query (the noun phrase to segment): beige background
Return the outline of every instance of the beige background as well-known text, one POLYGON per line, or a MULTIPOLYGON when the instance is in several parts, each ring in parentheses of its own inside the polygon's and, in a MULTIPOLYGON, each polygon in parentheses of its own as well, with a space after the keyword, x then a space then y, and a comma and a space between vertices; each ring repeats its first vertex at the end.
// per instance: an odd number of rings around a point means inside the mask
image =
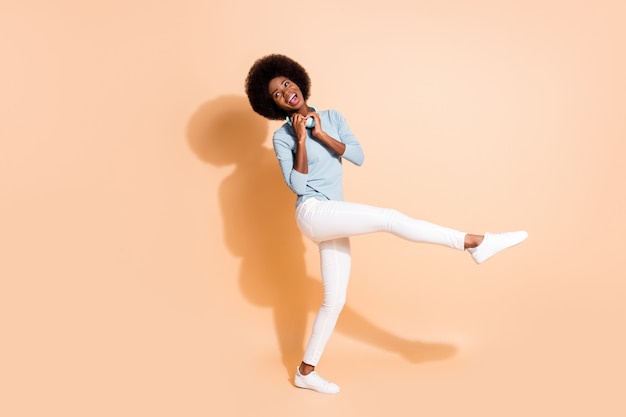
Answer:
POLYGON ((624 264, 626 120, 625 3, 619 0, 329 1, 292 3, 283 1, 3 0, 0 6, 0 212, 0 416, 405 416, 626 416, 624 397, 626 288, 624 264), (527 229, 531 236, 525 244, 476 267, 467 254, 378 235, 353 238, 354 266, 348 305, 318 370, 344 387, 340 396, 326 396, 293 388, 291 380, 321 294, 316 247, 302 239, 293 222, 293 197, 283 184, 269 142, 276 126, 250 112, 242 83, 253 60, 272 51, 288 54, 303 64, 314 79, 310 105, 341 110, 367 152, 364 167, 346 166, 345 193, 352 200, 397 208, 417 217, 472 232, 527 229))

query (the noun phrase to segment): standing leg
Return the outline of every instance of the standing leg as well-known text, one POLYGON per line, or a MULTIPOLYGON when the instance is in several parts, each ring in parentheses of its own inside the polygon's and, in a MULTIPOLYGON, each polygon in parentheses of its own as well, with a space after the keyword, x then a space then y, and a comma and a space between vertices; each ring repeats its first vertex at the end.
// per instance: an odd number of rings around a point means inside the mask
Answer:
POLYGON ((351 264, 350 243, 348 238, 340 238, 319 243, 321 269, 324 291, 323 301, 313 325, 313 332, 304 356, 304 363, 316 366, 323 352, 324 348, 334 329, 341 310, 345 304, 351 264))
POLYGON ((302 388, 307 388, 326 393, 334 393, 339 392, 339 387, 335 384, 320 377, 313 369, 318 363, 326 345, 334 329, 341 311, 345 303, 351 266, 350 243, 347 237, 324 241, 319 243, 321 269, 324 291, 323 302, 314 321, 312 333, 301 366, 297 369, 295 379, 296 385, 302 388))

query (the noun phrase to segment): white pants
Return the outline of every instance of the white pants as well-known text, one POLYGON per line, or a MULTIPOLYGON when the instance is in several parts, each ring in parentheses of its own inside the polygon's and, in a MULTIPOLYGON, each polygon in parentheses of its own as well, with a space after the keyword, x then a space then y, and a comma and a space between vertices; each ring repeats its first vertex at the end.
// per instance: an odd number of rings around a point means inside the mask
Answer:
POLYGON ((349 236, 378 232, 387 232, 411 241, 437 244, 461 250, 464 250, 464 240, 466 233, 436 225, 428 222, 411 218, 393 209, 381 208, 366 205, 340 201, 326 201, 310 198, 296 208, 296 218, 298 227, 305 236, 318 244, 320 253, 321 269, 324 292, 323 302, 314 321, 312 333, 302 362, 316 366, 333 331, 340 313, 345 303, 351 263, 349 236))

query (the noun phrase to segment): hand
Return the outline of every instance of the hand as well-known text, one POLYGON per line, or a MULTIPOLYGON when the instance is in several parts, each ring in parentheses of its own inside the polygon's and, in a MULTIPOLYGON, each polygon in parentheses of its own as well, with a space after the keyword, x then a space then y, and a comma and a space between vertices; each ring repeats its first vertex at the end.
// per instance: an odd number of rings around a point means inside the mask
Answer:
POLYGON ((294 113, 290 118, 292 126, 294 130, 299 141, 306 141, 306 121, 308 117, 303 116, 298 113, 294 113))
POLYGON ((323 133, 321 121, 318 113, 312 111, 307 114, 307 118, 310 117, 314 118, 315 123, 312 129, 312 135, 316 137, 316 138, 320 138, 323 133))

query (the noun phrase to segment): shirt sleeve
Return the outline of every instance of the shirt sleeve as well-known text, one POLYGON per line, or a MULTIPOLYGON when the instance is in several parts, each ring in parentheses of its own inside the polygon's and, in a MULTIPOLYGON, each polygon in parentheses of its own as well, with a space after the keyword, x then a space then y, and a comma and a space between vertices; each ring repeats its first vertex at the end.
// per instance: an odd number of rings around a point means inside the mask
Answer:
POLYGON ((336 111, 333 111, 333 117, 338 127, 339 136, 339 140, 347 146, 342 156, 345 159, 358 166, 362 165, 364 161, 364 153, 360 144, 350 129, 347 122, 340 112, 336 111))
POLYGON ((275 132, 273 139, 273 144, 276 156, 277 156, 283 177, 286 183, 293 192, 298 195, 301 195, 305 193, 307 183, 308 175, 297 171, 293 168, 294 164, 294 153, 287 140, 279 132, 275 132))

